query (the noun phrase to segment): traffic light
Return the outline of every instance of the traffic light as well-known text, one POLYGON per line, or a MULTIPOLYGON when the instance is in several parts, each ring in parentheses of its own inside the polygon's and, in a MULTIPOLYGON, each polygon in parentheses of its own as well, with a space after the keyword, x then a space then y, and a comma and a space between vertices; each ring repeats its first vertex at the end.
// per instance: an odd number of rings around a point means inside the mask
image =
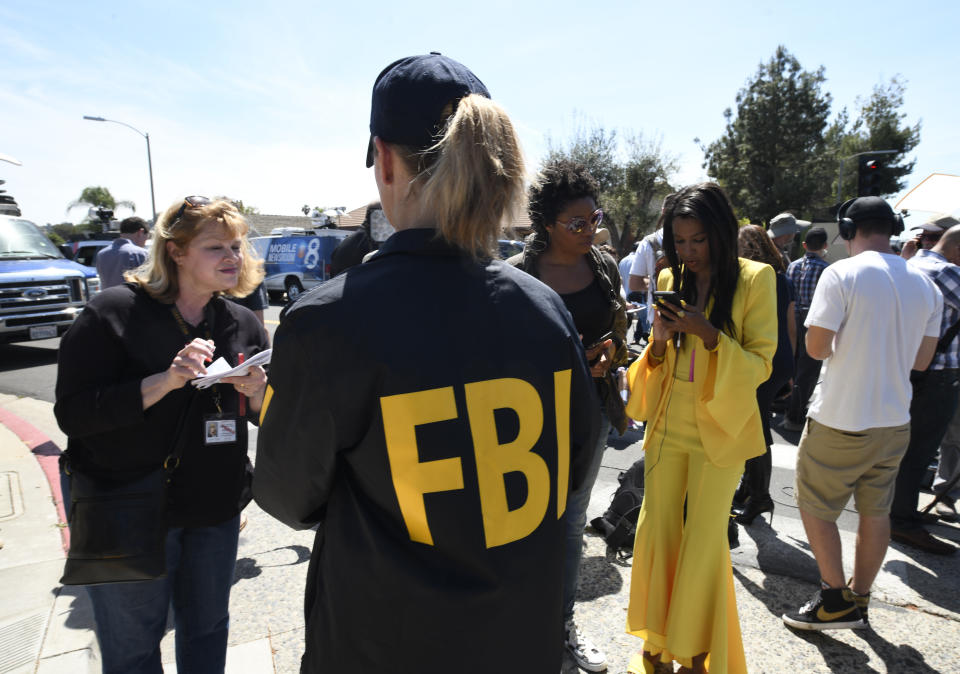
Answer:
POLYGON ((863 155, 858 158, 858 183, 857 196, 881 196, 880 179, 881 160, 877 158, 872 158, 868 155, 863 155))

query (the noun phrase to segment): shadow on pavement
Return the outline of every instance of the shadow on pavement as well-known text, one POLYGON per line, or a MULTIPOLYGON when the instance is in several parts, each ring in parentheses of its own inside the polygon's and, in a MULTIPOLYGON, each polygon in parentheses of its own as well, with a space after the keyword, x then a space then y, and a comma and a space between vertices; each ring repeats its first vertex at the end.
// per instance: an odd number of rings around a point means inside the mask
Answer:
POLYGON ((607 441, 607 447, 619 450, 624 450, 643 440, 643 430, 628 429, 627 429, 622 437, 615 431, 610 434, 607 441))
POLYGON ((0 344, 0 373, 27 369, 38 366, 56 364, 58 354, 57 341, 49 340, 53 343, 47 347, 19 344, 0 344))
POLYGON ((741 532, 752 538, 756 545, 757 568, 768 574, 775 574, 794 578, 816 584, 820 577, 818 567, 812 555, 803 550, 810 550, 807 542, 792 538, 802 550, 782 540, 776 530, 762 517, 758 517, 750 526, 741 526, 741 532))
POLYGON ((952 557, 937 558, 935 563, 931 564, 932 555, 914 549, 904 545, 895 544, 896 549, 920 561, 917 565, 899 560, 889 560, 883 565, 883 570, 896 576, 905 584, 931 603, 955 614, 960 612, 960 595, 956 591, 956 564, 952 557))
POLYGON ((762 586, 755 583, 734 566, 733 571, 734 578, 747 591, 759 601, 779 620, 784 613, 796 608, 790 592, 785 592, 780 588, 774 586, 770 589, 766 588, 768 584, 774 584, 769 576, 765 576, 764 582, 762 586))
POLYGON ((582 558, 576 601, 579 602, 589 602, 603 596, 616 595, 622 590, 623 580, 617 568, 607 558, 599 556, 582 558))
POLYGON ((58 586, 51 592, 59 597, 66 597, 71 598, 66 618, 63 623, 67 628, 80 630, 85 629, 93 630, 95 626, 92 608, 89 598, 84 587, 80 586, 58 586))
POLYGON ((278 563, 262 564, 256 559, 248 557, 239 558, 236 563, 233 585, 235 585, 241 580, 255 578, 261 574, 263 568, 270 568, 296 565, 309 561, 311 553, 310 549, 302 545, 287 545, 263 552, 257 555, 262 556, 283 551, 292 551, 296 557, 291 561, 285 561, 278 563))
POLYGON ((871 629, 854 630, 854 634, 865 641, 868 645, 885 663, 887 672, 909 672, 913 674, 937 674, 938 671, 926 664, 922 655, 914 648, 906 644, 895 646, 880 637, 871 629))

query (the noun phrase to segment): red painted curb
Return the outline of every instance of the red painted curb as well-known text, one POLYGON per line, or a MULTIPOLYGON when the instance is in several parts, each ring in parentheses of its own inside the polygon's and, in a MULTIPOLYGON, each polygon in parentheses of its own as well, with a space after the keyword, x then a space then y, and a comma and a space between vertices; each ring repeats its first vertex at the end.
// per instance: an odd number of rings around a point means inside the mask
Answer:
POLYGON ((60 483, 59 464, 60 448, 42 432, 31 424, 0 406, 0 423, 6 427, 19 437, 35 456, 49 484, 56 509, 64 554, 69 550, 70 537, 60 483))

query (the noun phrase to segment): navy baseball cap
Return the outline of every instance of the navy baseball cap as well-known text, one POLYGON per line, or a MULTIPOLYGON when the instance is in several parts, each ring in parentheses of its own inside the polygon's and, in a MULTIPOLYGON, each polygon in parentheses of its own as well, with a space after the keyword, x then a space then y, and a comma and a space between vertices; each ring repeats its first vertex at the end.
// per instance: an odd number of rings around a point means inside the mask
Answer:
POLYGON ((425 150, 436 142, 446 120, 442 118, 443 109, 448 103, 455 102, 470 94, 478 94, 490 99, 488 88, 466 66, 437 52, 425 55, 413 56, 398 60, 388 66, 378 75, 373 88, 370 127, 370 135, 365 166, 373 166, 375 136, 389 142, 425 150))

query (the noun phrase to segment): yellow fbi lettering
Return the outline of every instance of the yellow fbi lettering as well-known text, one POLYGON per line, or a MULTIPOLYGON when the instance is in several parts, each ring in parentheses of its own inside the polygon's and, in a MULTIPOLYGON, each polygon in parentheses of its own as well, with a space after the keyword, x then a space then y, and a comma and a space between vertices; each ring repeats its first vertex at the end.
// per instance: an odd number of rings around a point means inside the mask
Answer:
MULTIPOLYGON (((543 520, 549 506, 551 479, 549 468, 543 458, 532 451, 543 432, 544 412, 540 396, 530 383, 515 377, 466 384, 464 388, 468 420, 472 435, 485 540, 488 548, 499 546, 524 538, 535 530, 543 520), (519 420, 519 432, 514 440, 502 444, 498 442, 494 412, 498 409, 513 409, 519 420), (513 510, 509 509, 504 476, 512 472, 523 473, 527 486, 526 502, 513 510)), ((433 545, 424 498, 424 494, 465 489, 461 457, 420 462, 416 438, 416 426, 458 418, 453 386, 380 398, 386 442, 392 477, 401 512, 412 541, 433 545)), ((561 517, 565 508, 570 458, 570 388, 571 373, 570 369, 554 372, 555 412, 558 459, 557 492, 557 518, 561 517)))

